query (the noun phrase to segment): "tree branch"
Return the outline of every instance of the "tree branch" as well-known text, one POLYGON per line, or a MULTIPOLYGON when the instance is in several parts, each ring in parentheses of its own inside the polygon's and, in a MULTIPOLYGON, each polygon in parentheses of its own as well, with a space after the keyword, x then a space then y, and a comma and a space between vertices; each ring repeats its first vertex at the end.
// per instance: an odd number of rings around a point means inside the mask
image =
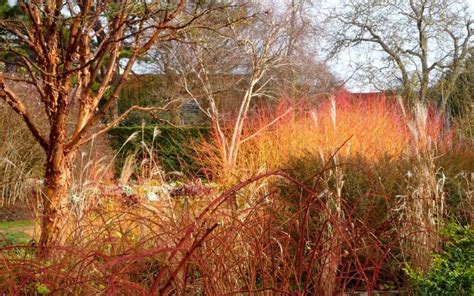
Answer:
POLYGON ((30 117, 30 116, 22 102, 18 98, 14 92, 9 89, 6 85, 4 81, 3 76, 0 75, 0 97, 4 99, 7 104, 11 107, 13 111, 22 116, 23 120, 28 127, 34 137, 37 141, 42 147, 43 149, 47 151, 49 145, 46 139, 42 136, 37 128, 34 124, 30 117))

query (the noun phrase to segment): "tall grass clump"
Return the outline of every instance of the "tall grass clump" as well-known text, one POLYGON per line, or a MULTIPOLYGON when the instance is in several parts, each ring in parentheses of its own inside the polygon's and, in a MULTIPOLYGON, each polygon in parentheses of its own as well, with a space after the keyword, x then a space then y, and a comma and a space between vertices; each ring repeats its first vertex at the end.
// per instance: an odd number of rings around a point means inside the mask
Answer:
MULTIPOLYGON (((291 159, 301 157, 307 154, 320 154, 326 158, 347 139, 349 139, 339 153, 342 158, 360 156, 375 162, 384 157, 390 157, 394 158, 405 157, 414 153, 414 147, 420 148, 428 143, 422 138, 414 139, 409 126, 415 115, 404 113, 397 100, 383 96, 375 96, 362 99, 353 98, 346 94, 341 92, 317 105, 305 104, 295 105, 284 101, 274 108, 257 108, 248 120, 244 134, 237 166, 230 175, 251 175, 259 171, 267 171, 279 169, 291 159), (280 118, 275 122, 271 121, 275 118, 280 118)), ((198 159, 208 171, 208 176, 215 176, 223 175, 218 145, 219 141, 202 141, 197 145, 198 159)), ((442 122, 431 111, 424 127, 424 132, 433 142, 440 142, 444 136, 442 132, 442 122)))
MULTIPOLYGON (((282 169, 287 170, 295 160, 303 159, 305 163, 298 171, 313 171, 327 161, 333 162, 317 180, 321 187, 333 192, 324 202, 332 216, 344 220, 342 208, 344 203, 359 201, 354 209, 358 213, 364 213, 371 203, 376 214, 370 214, 370 218, 385 221, 391 226, 384 231, 396 231, 399 243, 395 247, 398 251, 396 257, 399 262, 408 262, 417 269, 426 271, 429 267, 431 253, 439 250, 441 241, 439 234, 449 213, 447 203, 455 196, 465 204, 471 204, 472 196, 471 186, 466 178, 459 180, 460 172, 456 176, 445 172, 461 160, 441 166, 440 161, 447 155, 466 153, 465 142, 458 141, 453 131, 445 127, 445 120, 434 108, 420 105, 409 111, 395 97, 369 96, 362 99, 352 97, 344 93, 339 93, 316 106, 310 104, 295 106, 285 102, 272 109, 258 108, 248 121, 242 145, 237 168, 230 174, 221 174, 222 168, 217 165, 209 166, 216 176, 251 176, 255 173, 282 169), (454 177, 464 184, 457 186, 458 192, 452 192, 454 177), (272 118, 281 118, 269 127, 272 118), (367 174, 376 179, 367 180, 367 174), (451 189, 445 188, 447 183, 451 189)), ((333 253, 326 257, 328 266, 334 265, 333 270, 327 269, 324 282, 330 284, 334 279, 340 267, 337 244, 330 248, 333 253)), ((206 162, 217 164, 219 155, 213 149, 215 143, 209 142, 202 145, 206 162)), ((333 228, 329 227, 322 233, 328 237, 337 237, 333 228)), ((472 166, 466 165, 464 173, 472 171, 472 166)), ((303 173, 302 177, 311 179, 311 175, 303 173)))
POLYGON ((39 146, 31 135, 29 130, 19 117, 10 110, 8 106, 0 103, 0 168, 0 207, 9 206, 20 203, 24 204, 33 193, 38 179, 42 174, 43 168, 42 166, 44 158, 42 148, 39 146))
POLYGON ((444 188, 446 177, 443 171, 436 166, 435 159, 441 148, 433 131, 429 126, 429 110, 424 106, 419 104, 415 106, 412 118, 409 119, 408 126, 413 138, 412 153, 411 158, 413 163, 410 169, 407 173, 405 194, 400 195, 400 200, 402 212, 401 218, 403 222, 400 230, 408 239, 406 240, 407 244, 404 248, 404 253, 409 256, 409 261, 417 268, 426 271, 429 266, 431 253, 438 250, 440 242, 439 233, 443 226, 443 222, 445 217, 446 199, 444 188))

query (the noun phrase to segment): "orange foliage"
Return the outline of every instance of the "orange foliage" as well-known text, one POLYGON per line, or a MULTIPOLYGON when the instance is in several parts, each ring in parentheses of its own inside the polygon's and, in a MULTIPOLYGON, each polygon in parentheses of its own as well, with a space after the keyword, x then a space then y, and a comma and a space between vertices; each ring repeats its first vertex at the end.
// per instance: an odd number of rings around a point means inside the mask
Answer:
MULTIPOLYGON (((272 110, 268 108, 257 108, 248 121, 244 132, 243 139, 250 138, 242 143, 237 171, 232 173, 240 175, 244 173, 252 174, 258 171, 279 169, 291 159, 301 157, 309 153, 316 153, 325 159, 347 140, 337 156, 342 157, 350 157, 359 156, 375 162, 382 157, 390 157, 394 158, 412 154, 420 149, 432 146, 448 138, 442 131, 443 120, 433 108, 425 112, 425 116, 416 113, 404 115, 398 103, 394 100, 381 95, 367 96, 363 98, 355 98, 346 93, 339 93, 334 97, 325 101, 317 107, 302 104, 298 105, 291 104, 284 100, 272 110), (278 121, 268 126, 273 119, 282 116, 278 121)), ((198 149, 199 159, 212 173, 219 173, 219 154, 215 143, 204 142, 198 149)))

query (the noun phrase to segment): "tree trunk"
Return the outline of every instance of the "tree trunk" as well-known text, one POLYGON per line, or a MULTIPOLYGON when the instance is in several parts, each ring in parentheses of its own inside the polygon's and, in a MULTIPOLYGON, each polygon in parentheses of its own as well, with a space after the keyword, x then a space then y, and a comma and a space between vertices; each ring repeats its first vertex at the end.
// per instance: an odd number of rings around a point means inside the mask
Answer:
POLYGON ((59 242, 61 230, 66 223, 69 211, 68 202, 69 190, 71 185, 73 164, 75 152, 66 152, 63 145, 59 143, 55 145, 48 152, 42 197, 43 211, 41 229, 41 234, 39 243, 43 256, 47 256, 47 247, 59 242))

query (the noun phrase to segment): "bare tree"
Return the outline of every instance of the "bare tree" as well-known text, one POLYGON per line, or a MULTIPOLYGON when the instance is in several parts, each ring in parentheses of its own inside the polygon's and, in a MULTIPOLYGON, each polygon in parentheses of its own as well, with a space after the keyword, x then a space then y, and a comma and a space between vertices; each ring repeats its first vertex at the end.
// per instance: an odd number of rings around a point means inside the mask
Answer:
MULTIPOLYGON (((450 71, 445 72, 441 78, 437 82, 432 91, 436 97, 445 98, 448 92, 450 96, 446 106, 451 116, 460 116, 467 115, 466 120, 470 120, 469 116, 473 110, 474 104, 474 48, 471 48, 471 52, 467 58, 463 61, 462 61, 464 69, 461 74, 457 73, 453 73, 450 71), (454 82, 450 75, 457 75, 458 77, 454 82)), ((469 124, 465 125, 469 127, 469 124)))
MULTIPOLYGON (((285 95, 300 96, 300 92, 316 89, 327 82, 332 81, 332 77, 324 66, 316 61, 316 56, 311 56, 310 52, 313 48, 307 47, 309 39, 313 39, 315 32, 309 29, 308 16, 303 13, 303 1, 292 1, 283 5, 266 5, 248 4, 237 9, 227 11, 218 17, 227 19, 229 26, 187 36, 188 43, 181 43, 169 50, 176 54, 176 71, 181 74, 183 87, 187 93, 187 97, 194 101, 202 112, 210 121, 218 137, 221 159, 224 171, 231 172, 236 165, 241 144, 258 134, 260 130, 248 137, 243 137, 243 130, 255 99, 275 101, 285 95), (314 66, 311 70, 308 65, 314 66)), ((278 121, 279 117, 269 121, 269 126, 278 121)))
POLYGON ((254 98, 272 96, 268 87, 274 78, 270 71, 282 67, 289 62, 285 59, 286 45, 284 38, 284 21, 278 21, 271 15, 273 11, 267 10, 262 12, 255 6, 251 7, 247 6, 242 11, 229 13, 226 17, 234 18, 236 14, 243 13, 246 17, 240 16, 238 22, 234 22, 229 19, 230 26, 201 36, 199 42, 190 44, 185 48, 181 48, 182 52, 188 52, 186 59, 181 61, 179 70, 183 78, 183 85, 189 97, 197 103, 200 109, 211 121, 219 140, 223 167, 225 171, 230 171, 235 167, 241 143, 247 140, 242 138, 242 132, 254 98), (230 100, 229 96, 236 98, 235 110, 227 110, 234 114, 225 114, 225 110, 220 106, 225 99, 230 100), (231 126, 227 124, 229 119, 233 120, 231 126))
POLYGON ((43 196, 43 213, 41 229, 40 246, 46 246, 59 237, 61 219, 67 219, 68 209, 68 193, 71 183, 72 166, 79 147, 96 136, 109 130, 133 110, 151 111, 158 108, 145 108, 134 106, 112 121, 98 129, 94 128, 115 103, 123 86, 136 62, 158 41, 173 39, 176 33, 192 25, 196 20, 212 11, 213 5, 208 4, 203 8, 183 0, 175 1, 97 1, 86 0, 82 1, 22 1, 21 6, 23 18, 0 19, 0 29, 9 36, 0 46, 0 51, 14 54, 18 59, 18 65, 27 75, 21 79, 0 74, 0 96, 23 120, 36 140, 44 150, 46 157, 43 196), (20 80, 31 85, 37 91, 37 101, 43 105, 46 121, 41 122, 32 116, 25 103, 25 98, 13 90, 9 80, 20 80), (74 108, 78 109, 71 129, 67 128, 67 118, 74 108), (126 58, 119 62, 125 52, 126 58))
POLYGON ((273 17, 286 19, 284 34, 286 44, 285 51, 286 58, 292 62, 289 65, 281 68, 276 71, 273 86, 276 92, 287 97, 300 99, 305 98, 316 97, 322 93, 330 91, 336 85, 336 81, 334 77, 331 73, 327 65, 323 62, 318 45, 321 41, 323 32, 318 17, 320 13, 320 1, 302 0, 289 0, 278 2, 279 13, 273 17))
MULTIPOLYGON (((466 0, 408 0, 404 1, 392 0, 382 1, 360 0, 349 0, 330 10, 327 21, 328 29, 329 52, 331 56, 335 56, 345 49, 356 47, 360 49, 364 48, 369 51, 369 55, 375 56, 379 51, 384 62, 374 68, 370 68, 366 65, 360 68, 366 71, 364 77, 373 78, 372 82, 380 82, 379 78, 383 76, 383 83, 386 87, 388 81, 395 80, 402 88, 404 95, 413 100, 426 101, 429 87, 440 74, 448 70, 453 73, 448 84, 453 86, 456 80, 464 70, 462 62, 466 57, 472 44, 473 22, 466 0)), ((440 106, 444 109, 450 95, 450 91, 445 93, 440 106)), ((363 61, 370 64, 369 58, 363 61)))

